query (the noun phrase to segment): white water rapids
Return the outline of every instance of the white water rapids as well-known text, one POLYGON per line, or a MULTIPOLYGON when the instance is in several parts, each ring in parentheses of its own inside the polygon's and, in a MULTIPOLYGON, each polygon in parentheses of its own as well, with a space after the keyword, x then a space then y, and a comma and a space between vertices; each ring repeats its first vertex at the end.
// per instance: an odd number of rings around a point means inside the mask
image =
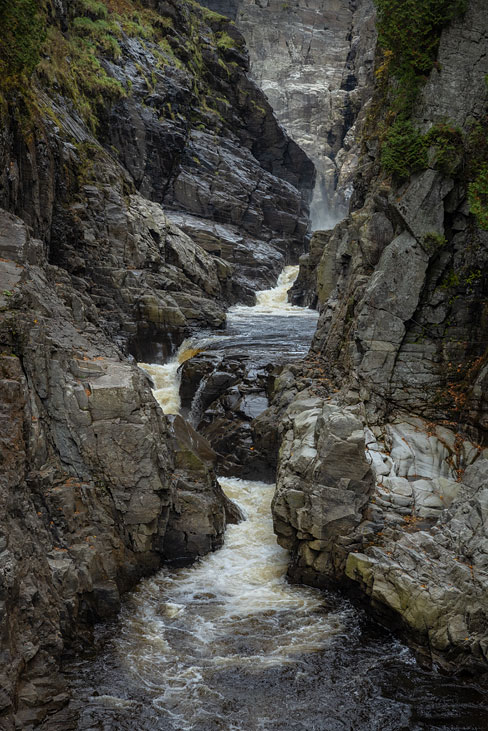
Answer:
MULTIPOLYGON (((181 378, 180 367, 184 362, 203 350, 235 343, 234 334, 239 338, 253 336, 257 324, 259 332, 266 331, 266 325, 276 330, 276 321, 285 317, 287 321, 284 327, 291 330, 294 321, 301 330, 305 323, 311 336, 318 313, 288 303, 287 294, 298 274, 298 266, 287 266, 279 276, 276 286, 256 293, 256 306, 235 305, 227 311, 227 332, 220 334, 216 334, 205 337, 193 337, 184 341, 173 358, 167 364, 139 364, 152 378, 154 385, 153 393, 165 414, 178 414, 181 407, 179 391, 181 378)), ((268 344, 268 349, 272 349, 272 344, 268 344)))
MULTIPOLYGON (((79 731, 345 731, 471 731, 488 728, 488 716, 479 687, 459 684, 417 668, 409 649, 370 622, 343 598, 306 587, 289 585, 286 580, 287 552, 277 545, 273 532, 270 504, 275 485, 230 478, 219 478, 225 493, 242 507, 247 520, 227 528, 224 547, 187 568, 161 570, 157 575, 141 582, 125 601, 119 619, 110 629, 98 629, 101 645, 96 659, 76 661, 68 670, 75 691, 73 704, 79 731)), ((284 354, 286 360, 306 354, 318 314, 288 304, 286 294, 298 270, 287 266, 274 289, 259 292, 255 307, 234 306, 229 312, 227 331, 185 341, 174 358, 165 365, 144 364, 144 368, 153 378, 155 395, 165 413, 179 413, 179 368, 183 362, 209 347, 218 352, 248 352, 251 363, 284 354)))
MULTIPOLYGON (((301 655, 318 651, 328 643, 331 637, 343 631, 343 612, 326 614, 323 610, 323 598, 317 590, 288 585, 285 578, 288 553, 277 545, 273 534, 270 506, 274 485, 227 478, 220 481, 227 495, 237 501, 247 514, 247 520, 228 527, 224 547, 189 568, 172 571, 164 570, 154 578, 143 581, 125 608, 116 645, 117 661, 125 667, 130 685, 143 686, 165 729, 163 718, 172 724, 166 727, 183 731, 196 728, 215 728, 244 730, 264 728, 273 721, 274 708, 264 703, 250 703, 241 713, 241 722, 236 725, 227 709, 221 683, 237 674, 254 675, 298 662, 301 655)), ((103 703, 111 704, 106 696, 103 703)))

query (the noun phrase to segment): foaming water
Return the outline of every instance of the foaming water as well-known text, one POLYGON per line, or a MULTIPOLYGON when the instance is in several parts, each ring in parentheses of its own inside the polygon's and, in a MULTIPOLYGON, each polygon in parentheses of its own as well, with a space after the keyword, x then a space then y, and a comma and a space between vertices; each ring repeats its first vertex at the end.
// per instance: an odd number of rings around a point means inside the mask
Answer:
POLYGON ((153 393, 165 414, 179 414, 181 406, 179 391, 181 380, 180 366, 195 355, 206 350, 244 352, 252 354, 256 364, 263 361, 277 361, 285 356, 288 361, 303 357, 308 350, 319 314, 315 311, 292 305, 287 301, 287 294, 298 274, 299 266, 287 266, 280 275, 275 287, 256 293, 256 306, 236 305, 228 310, 226 330, 222 333, 206 334, 187 339, 182 344, 175 355, 165 364, 138 363, 151 376, 154 385, 153 393))
POLYGON ((236 354, 248 353, 256 366, 268 362, 276 363, 293 361, 304 357, 308 351, 314 334, 318 317, 317 311, 293 305, 288 302, 288 292, 298 274, 298 266, 287 266, 281 274, 274 288, 256 293, 256 304, 252 306, 236 305, 228 310, 226 332, 229 338, 223 345, 226 350, 236 354))
POLYGON ((185 362, 201 351, 192 340, 185 340, 182 344, 173 358, 165 364, 155 364, 139 363, 139 366, 151 377, 154 386, 153 391, 154 396, 160 405, 165 414, 177 414, 180 412, 181 402, 179 393, 181 380, 180 366, 185 362))
MULTIPOLYGON (((248 520, 228 527, 223 548, 186 569, 166 569, 140 583, 137 590, 127 597, 117 623, 98 629, 99 651, 95 659, 76 661, 65 669, 75 691, 70 708, 78 718, 78 731, 326 731, 481 731, 488 728, 486 691, 474 682, 464 683, 420 670, 409 650, 339 596, 286 583, 287 553, 277 545, 273 532, 270 507, 274 485, 227 478, 219 480, 225 491, 245 512, 248 520)), ((286 267, 275 288, 258 293, 256 307, 236 306, 229 311, 227 331, 185 341, 172 361, 164 365, 141 364, 154 380, 156 397, 166 414, 179 411, 179 365, 203 349, 248 354, 252 363, 301 357, 309 347, 318 313, 289 305, 286 294, 297 273, 297 267, 286 267)))
MULTIPOLYGON (((180 705, 182 729, 189 710, 187 693, 192 692, 195 678, 212 690, 212 674, 219 669, 232 667, 255 669, 293 661, 297 653, 317 651, 343 627, 339 616, 327 616, 320 612, 324 603, 318 591, 289 585, 285 579, 288 553, 278 546, 273 533, 270 508, 274 485, 228 478, 220 480, 227 495, 237 500, 247 515, 247 520, 228 528, 224 547, 187 569, 161 572, 156 578, 146 581, 134 597, 135 615, 127 616, 119 649, 121 657, 153 686, 158 677, 163 693, 156 695, 153 702, 163 710, 169 696, 174 699, 174 713, 180 705), (139 638, 137 645, 133 644, 134 630, 139 638)), ((197 688, 193 702, 197 704, 201 689, 197 688)))
MULTIPOLYGON (((256 677, 274 668, 298 665, 302 655, 318 652, 329 644, 332 638, 344 632, 351 609, 344 605, 339 611, 324 612, 324 596, 316 590, 289 585, 286 581, 287 552, 278 546, 273 533, 270 506, 275 485, 226 478, 220 480, 227 495, 239 502, 247 517, 246 521, 228 527, 224 547, 191 567, 172 571, 165 569, 154 578, 143 581, 124 607, 110 655, 104 659, 113 668, 118 668, 113 680, 122 673, 129 687, 142 691, 162 729, 227 728, 241 729, 260 728, 260 724, 274 709, 250 705, 241 718, 229 708, 220 683, 237 673, 256 677)), ((109 708, 130 713, 130 699, 105 692, 102 679, 102 695, 89 697, 87 712, 83 714, 80 729, 91 728, 85 725, 109 708)))
POLYGON ((236 305, 228 310, 227 316, 231 326, 236 317, 243 316, 253 317, 261 315, 295 315, 301 317, 309 317, 316 319, 317 315, 315 311, 306 309, 293 305, 288 302, 288 291, 292 286, 298 275, 299 266, 286 266, 278 278, 276 286, 270 289, 260 291, 256 293, 256 302, 255 306, 236 305))
POLYGON ((165 569, 151 579, 144 580, 128 599, 105 647, 94 662, 78 662, 69 669, 75 690, 72 708, 79 714, 78 731, 97 729, 128 731, 400 731, 476 731, 488 728, 488 713, 483 690, 474 683, 465 684, 420 670, 409 650, 372 623, 345 600, 308 587, 288 585, 285 578, 287 555, 276 543, 272 532, 270 506, 274 485, 229 478, 220 480, 228 496, 237 501, 247 514, 247 521, 228 528, 224 547, 189 568, 175 570, 165 569))

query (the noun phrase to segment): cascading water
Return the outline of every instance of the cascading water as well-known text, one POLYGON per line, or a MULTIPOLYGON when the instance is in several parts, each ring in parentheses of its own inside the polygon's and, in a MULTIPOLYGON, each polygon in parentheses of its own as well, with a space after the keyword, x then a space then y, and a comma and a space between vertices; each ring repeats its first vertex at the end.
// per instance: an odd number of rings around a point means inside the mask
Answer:
POLYGON ((170 415, 179 413, 181 405, 179 390, 180 390, 181 376, 179 369, 182 364, 201 351, 196 348, 191 340, 185 340, 178 350, 175 356, 168 361, 168 363, 162 365, 158 364, 139 363, 139 366, 151 377, 154 386, 153 391, 154 396, 165 414, 170 415))
MULTIPOLYGON (((121 634, 114 644, 112 661, 116 662, 128 687, 140 686, 152 706, 143 716, 148 722, 158 721, 154 727, 185 731, 195 728, 248 729, 269 728, 276 710, 263 695, 245 708, 229 706, 228 690, 235 677, 240 685, 246 677, 251 685, 256 677, 281 673, 284 668, 300 667, 300 658, 305 654, 318 652, 345 630, 351 610, 346 605, 325 614, 323 598, 318 591, 288 585, 285 580, 287 553, 277 545, 273 535, 270 511, 273 485, 226 478, 222 483, 228 496, 238 501, 247 514, 247 520, 228 528, 225 547, 190 568, 177 571, 163 571, 155 578, 144 581, 125 606, 120 624, 121 634)), ((127 695, 113 697, 113 690, 105 689, 102 682, 102 697, 93 697, 80 728, 89 728, 98 706, 105 713, 120 714, 120 701, 127 702, 127 695)), ((132 714, 140 712, 137 703, 123 707, 129 728, 132 714)), ((141 724, 138 728, 152 728, 141 724)))
MULTIPOLYGON (((166 570, 145 581, 128 597, 115 627, 97 630, 104 646, 95 661, 79 661, 68 668, 75 690, 74 712, 79 713, 78 731, 97 729, 129 731, 377 731, 479 730, 488 728, 488 716, 482 691, 473 683, 463 685, 420 670, 408 649, 365 617, 340 596, 286 583, 287 553, 277 545, 272 530, 270 506, 274 485, 228 478, 220 479, 225 492, 243 508, 248 520, 228 528, 224 547, 186 569, 166 570)), ((286 268, 275 289, 258 293, 256 307, 232 307, 226 334, 184 342, 173 361, 165 366, 143 365, 154 381, 155 394, 167 414, 179 410, 178 366, 189 357, 207 347, 238 348, 247 345, 258 360, 270 347, 273 353, 290 344, 290 332, 298 334, 292 355, 303 352, 307 337, 309 343, 317 314, 287 304, 286 295, 297 269, 286 268)))
MULTIPOLYGON (((241 353, 243 349, 251 352, 256 360, 275 361, 281 358, 290 361, 306 354, 314 331, 318 315, 316 311, 302 308, 288 303, 287 294, 298 274, 298 266, 287 266, 279 276, 276 287, 256 293, 256 306, 236 305, 228 310, 226 330, 221 334, 214 334, 186 339, 179 348, 176 354, 165 364, 139 364, 151 377, 154 385, 153 393, 165 414, 178 414, 181 406, 179 391, 181 379, 180 366, 195 355, 205 350, 222 351, 234 350, 241 353)), ((195 410, 198 411, 198 404, 195 400, 195 410)))

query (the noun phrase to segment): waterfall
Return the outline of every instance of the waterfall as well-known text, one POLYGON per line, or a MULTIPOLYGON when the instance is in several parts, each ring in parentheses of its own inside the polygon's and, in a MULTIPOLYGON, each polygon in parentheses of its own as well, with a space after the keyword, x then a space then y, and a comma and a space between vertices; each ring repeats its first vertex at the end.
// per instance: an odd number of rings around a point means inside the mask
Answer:
POLYGON ((195 346, 194 341, 186 339, 182 344, 175 355, 165 364, 155 364, 139 363, 139 365, 151 378, 153 382, 153 394, 165 414, 177 414, 180 412, 181 402, 179 393, 181 380, 180 366, 185 362, 201 351, 201 349, 195 346))

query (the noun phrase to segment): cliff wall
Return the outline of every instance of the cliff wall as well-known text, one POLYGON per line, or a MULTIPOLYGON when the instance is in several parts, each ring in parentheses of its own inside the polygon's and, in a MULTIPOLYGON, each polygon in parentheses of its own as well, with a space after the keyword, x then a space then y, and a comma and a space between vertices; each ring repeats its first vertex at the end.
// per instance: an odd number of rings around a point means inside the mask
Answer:
MULTIPOLYGON (((401 41, 409 32, 408 17, 398 19, 389 4, 380 2, 380 46, 377 51, 376 90, 362 129, 363 155, 355 183, 351 214, 331 232, 315 234, 303 279, 312 282, 322 312, 310 357, 303 366, 285 370, 276 385, 274 412, 261 416, 261 434, 282 413, 278 485, 273 508, 278 541, 291 551, 290 577, 317 585, 340 585, 369 598, 372 608, 390 624, 404 629, 427 657, 449 667, 487 667, 486 503, 487 427, 486 417, 487 271, 488 244, 483 183, 486 162, 487 62, 485 53, 488 29, 483 3, 472 0, 464 8, 453 2, 428 37, 431 44, 422 58, 423 42, 401 41)), ((421 28, 423 6, 403 10, 414 13, 417 28, 421 28)))
POLYGON ((296 2, 283 2, 279 0, 238 0, 226 10, 218 0, 206 0, 205 5, 233 18, 246 39, 250 54, 251 73, 268 98, 281 124, 313 161, 317 171, 317 181, 311 209, 311 220, 313 229, 329 228, 346 214, 352 187, 353 174, 358 162, 358 150, 355 144, 356 120, 371 93, 375 38, 374 9, 372 0, 300 0, 296 2))
POLYGON ((149 381, 132 358, 165 353, 195 325, 222 326, 227 305, 237 300, 253 301, 255 290, 272 283, 281 267, 301 253, 314 174, 312 163, 279 127, 264 96, 247 76, 248 61, 242 37, 231 23, 188 2, 3 2, 0 11, 0 206, 0 361, 2 474, 0 478, 0 659, 0 728, 31 728, 44 722, 66 702, 68 690, 59 669, 62 653, 89 640, 92 622, 116 614, 122 592, 167 560, 190 560, 221 545, 226 522, 239 517, 220 489, 212 469, 216 454, 181 420, 171 425, 153 400, 149 381))

